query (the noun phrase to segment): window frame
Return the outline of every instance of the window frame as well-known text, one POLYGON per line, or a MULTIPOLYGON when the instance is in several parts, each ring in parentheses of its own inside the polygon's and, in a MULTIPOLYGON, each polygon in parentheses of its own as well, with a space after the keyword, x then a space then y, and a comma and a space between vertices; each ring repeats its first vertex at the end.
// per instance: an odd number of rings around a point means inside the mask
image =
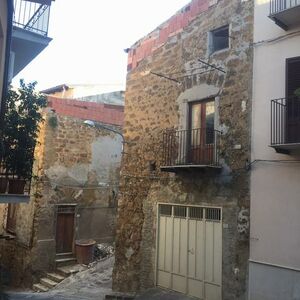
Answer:
POLYGON ((228 24, 214 29, 208 32, 208 54, 211 55, 215 53, 221 52, 230 49, 231 45, 230 44, 230 25, 228 24), (214 41, 215 33, 227 29, 228 31, 228 46, 224 48, 216 49, 215 48, 215 39, 214 41))

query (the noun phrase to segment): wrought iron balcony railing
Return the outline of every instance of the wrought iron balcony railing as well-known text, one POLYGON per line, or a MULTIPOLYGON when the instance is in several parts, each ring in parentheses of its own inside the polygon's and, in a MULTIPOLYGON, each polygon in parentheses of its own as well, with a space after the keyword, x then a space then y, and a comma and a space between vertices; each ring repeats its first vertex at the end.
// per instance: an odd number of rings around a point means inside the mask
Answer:
POLYGON ((18 195, 28 195, 30 194, 31 182, 31 176, 27 178, 24 178, 13 172, 9 169, 6 166, 4 162, 0 162, 0 195, 6 194, 11 195, 11 194, 18 195))
POLYGON ((295 97, 282 98, 271 100, 271 146, 278 149, 284 149, 288 150, 296 147, 300 147, 300 97, 294 96, 295 97))
POLYGON ((47 36, 48 34, 49 19, 50 13, 50 8, 49 1, 38 1, 14 0, 14 14, 13 25, 17 27, 43 36, 47 36))
POLYGON ((299 16, 300 10, 300 0, 270 0, 270 13, 269 17, 279 26, 284 30, 288 30, 289 28, 300 24, 300 20, 299 16))
POLYGON ((271 0, 270 3, 270 15, 273 15, 280 12, 297 6, 300 5, 300 0, 271 0))
POLYGON ((219 154, 220 132, 216 130, 205 128, 197 128, 199 129, 185 130, 181 130, 177 131, 173 129, 166 130, 163 134, 163 158, 162 167, 167 167, 184 166, 188 167, 192 166, 207 167, 219 167, 219 154))

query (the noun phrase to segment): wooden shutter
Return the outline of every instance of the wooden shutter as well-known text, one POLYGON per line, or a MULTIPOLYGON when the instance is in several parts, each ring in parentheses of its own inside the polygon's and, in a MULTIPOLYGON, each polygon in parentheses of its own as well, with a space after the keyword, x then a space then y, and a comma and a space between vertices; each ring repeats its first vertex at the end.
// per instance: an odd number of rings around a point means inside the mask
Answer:
POLYGON ((288 143, 300 143, 300 98, 295 96, 295 91, 300 88, 300 57, 296 57, 294 58, 287 59, 286 64, 286 91, 287 119, 286 126, 287 124, 286 141, 288 143))
POLYGON ((293 58, 287 59, 286 68, 287 77, 286 84, 286 96, 289 97, 296 95, 294 93, 296 89, 300 88, 300 57, 295 57, 297 58, 293 58))

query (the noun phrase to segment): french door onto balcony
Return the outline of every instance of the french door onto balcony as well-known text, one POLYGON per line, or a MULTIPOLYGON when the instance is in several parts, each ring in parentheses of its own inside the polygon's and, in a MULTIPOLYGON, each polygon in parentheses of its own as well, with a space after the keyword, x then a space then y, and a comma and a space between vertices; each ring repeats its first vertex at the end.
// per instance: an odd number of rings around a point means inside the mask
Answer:
POLYGON ((214 123, 215 117, 215 102, 211 100, 207 100, 209 101, 194 102, 190 104, 189 109, 189 128, 188 147, 187 151, 188 157, 188 162, 191 164, 206 164, 211 163, 214 157, 215 145, 214 141, 215 139, 214 123))

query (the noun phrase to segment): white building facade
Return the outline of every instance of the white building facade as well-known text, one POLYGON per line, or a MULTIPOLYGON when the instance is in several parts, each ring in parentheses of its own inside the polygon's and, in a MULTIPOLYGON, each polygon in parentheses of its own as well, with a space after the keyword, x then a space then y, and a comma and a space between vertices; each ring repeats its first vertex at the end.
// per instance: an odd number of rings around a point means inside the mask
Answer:
POLYGON ((297 90, 300 86, 300 0, 255 0, 254 23, 254 61, 253 84, 252 130, 251 153, 252 157, 251 172, 251 222, 250 245, 249 278, 249 300, 279 300, 300 299, 300 164, 300 96, 297 96, 297 90))

